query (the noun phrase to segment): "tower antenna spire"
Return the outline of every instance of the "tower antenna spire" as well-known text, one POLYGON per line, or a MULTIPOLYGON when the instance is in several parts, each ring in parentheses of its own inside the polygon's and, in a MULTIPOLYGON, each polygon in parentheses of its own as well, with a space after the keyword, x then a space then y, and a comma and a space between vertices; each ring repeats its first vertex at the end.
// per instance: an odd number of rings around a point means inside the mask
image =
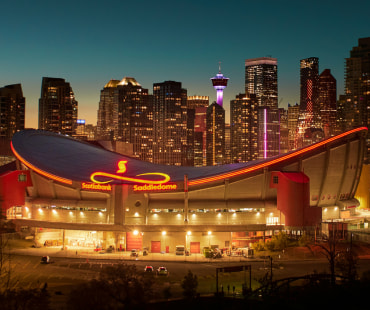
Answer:
POLYGON ((216 89, 217 93, 217 104, 221 106, 222 108, 223 104, 223 91, 227 86, 227 85, 229 78, 225 77, 221 74, 221 63, 219 60, 219 72, 215 77, 211 78, 213 86, 216 89))

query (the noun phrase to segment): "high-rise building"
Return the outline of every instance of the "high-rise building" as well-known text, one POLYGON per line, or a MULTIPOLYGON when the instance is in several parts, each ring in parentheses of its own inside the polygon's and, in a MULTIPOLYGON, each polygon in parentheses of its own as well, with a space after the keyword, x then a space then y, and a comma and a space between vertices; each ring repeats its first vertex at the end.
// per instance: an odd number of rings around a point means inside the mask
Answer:
POLYGON ((316 56, 300 60, 300 113, 298 127, 296 134, 295 148, 301 147, 316 142, 324 137, 321 120, 319 100, 319 60, 316 56))
POLYGON ((310 114, 308 121, 311 121, 307 125, 310 127, 315 124, 315 119, 319 111, 319 105, 318 101, 319 91, 319 60, 316 56, 300 60, 300 108, 302 112, 306 112, 310 114))
POLYGON ((277 70, 277 59, 269 57, 262 57, 258 58, 249 59, 245 60, 245 94, 255 94, 258 102, 258 106, 278 107, 278 93, 277 70))
POLYGON ((207 131, 206 138, 207 142, 207 151, 206 155, 207 161, 207 166, 220 165, 225 164, 225 111, 223 107, 214 101, 207 109, 206 121, 207 131))
POLYGON ((288 126, 288 149, 291 150, 295 149, 296 133, 297 133, 299 114, 300 116, 300 108, 298 103, 294 104, 296 105, 292 105, 288 104, 287 118, 288 126))
POLYGON ((267 158, 280 154, 280 113, 279 108, 275 107, 265 106, 260 106, 257 111, 258 115, 257 117, 258 121, 258 159, 267 158))
POLYGON ((118 130, 118 103, 116 99, 118 95, 115 95, 117 87, 121 80, 115 80, 111 79, 103 88, 100 93, 100 98, 98 111, 97 116, 97 139, 102 140, 107 140, 111 141, 115 140, 118 130))
POLYGON ((195 113, 194 126, 194 166, 206 166, 206 118, 207 108, 209 104, 209 96, 188 96, 188 111, 194 109, 195 113))
POLYGON ((289 138, 288 119, 288 112, 287 110, 283 108, 279 108, 280 126, 280 154, 285 153, 289 151, 289 138))
POLYGON ((258 159, 257 142, 258 136, 257 117, 258 105, 255 93, 248 96, 245 94, 238 94, 235 99, 230 101, 230 122, 231 154, 231 162, 246 162, 258 159))
POLYGON ((152 162, 153 160, 153 113, 152 98, 148 93, 148 89, 143 88, 133 77, 124 77, 121 81, 115 80, 110 80, 101 91, 98 114, 98 139, 102 140, 117 141, 132 144, 132 156, 142 160, 152 162))
POLYGON ((0 88, 0 139, 11 140, 14 133, 25 128, 25 98, 23 95, 21 84, 15 84, 9 85, 0 88))
POLYGON ((57 132, 68 135, 73 135, 75 132, 77 123, 78 105, 70 83, 66 82, 65 79, 59 78, 43 77, 42 81, 41 94, 39 101, 39 116, 38 125, 39 129, 55 132, 57 132))
POLYGON ((330 69, 326 69, 319 75, 319 102, 322 126, 325 138, 335 135, 336 131, 337 107, 337 102, 336 79, 331 75, 330 69))
POLYGON ((187 96, 187 90, 182 88, 181 82, 169 81, 153 84, 153 126, 154 134, 153 151, 154 149, 153 161, 160 164, 181 166, 184 165, 189 165, 189 152, 187 144, 188 142, 187 96))
MULTIPOLYGON (((346 126, 346 129, 353 128, 361 126, 365 126, 369 127, 370 123, 370 111, 369 113, 370 105, 370 37, 365 38, 360 38, 358 41, 358 46, 353 47, 350 53, 350 57, 346 58, 345 69, 345 103, 344 110, 346 126)), ((369 160, 370 148, 370 134, 368 133, 368 141, 367 146, 368 152, 366 160, 369 160)))
POLYGON ((278 94, 277 69, 277 59, 269 57, 263 57, 245 60, 245 94, 255 94, 258 104, 257 116, 258 130, 258 158, 264 158, 280 154, 279 153, 279 146, 280 142, 279 125, 278 94))
POLYGON ((201 107, 208 107, 209 105, 209 96, 202 96, 194 95, 192 96, 188 96, 187 99, 188 105, 188 109, 193 109, 201 107))

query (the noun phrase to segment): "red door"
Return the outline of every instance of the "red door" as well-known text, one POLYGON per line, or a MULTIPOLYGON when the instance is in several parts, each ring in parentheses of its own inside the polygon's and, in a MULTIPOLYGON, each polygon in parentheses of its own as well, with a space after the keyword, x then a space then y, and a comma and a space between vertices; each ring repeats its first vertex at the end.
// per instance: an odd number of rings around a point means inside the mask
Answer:
POLYGON ((127 251, 131 251, 132 249, 141 250, 142 250, 142 236, 140 233, 136 235, 135 234, 131 232, 127 232, 126 235, 126 249, 127 251))
POLYGON ((200 242, 190 242, 190 253, 200 253, 200 242))
POLYGON ((151 241, 151 252, 154 253, 160 253, 161 251, 161 242, 159 241, 151 241))

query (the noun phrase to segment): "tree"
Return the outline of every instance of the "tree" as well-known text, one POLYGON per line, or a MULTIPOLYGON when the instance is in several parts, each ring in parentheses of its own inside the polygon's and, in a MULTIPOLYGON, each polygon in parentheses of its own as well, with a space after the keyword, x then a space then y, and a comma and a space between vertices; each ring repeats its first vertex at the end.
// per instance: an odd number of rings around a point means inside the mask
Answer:
POLYGON ((358 258, 357 256, 352 249, 349 249, 346 251, 341 252, 337 259, 336 264, 337 269, 341 272, 343 276, 347 278, 350 282, 356 280, 357 274, 357 270, 358 258))
POLYGON ((322 254, 326 257, 329 263, 331 280, 331 284, 335 286, 335 270, 337 257, 339 256, 340 252, 337 248, 338 242, 339 242, 337 237, 336 239, 336 235, 334 232, 332 235, 327 238, 327 242, 321 244, 317 244, 322 250, 322 254))
POLYGON ((1 309, 14 310, 36 310, 41 309, 46 310, 50 309, 49 304, 49 292, 45 289, 20 289, 18 290, 7 290, 0 295, 0 304, 1 309))
POLYGON ((196 292, 198 285, 198 280, 196 275, 192 275, 194 274, 189 270, 187 275, 184 278, 181 284, 181 286, 183 290, 183 294, 185 298, 189 299, 193 299, 196 295, 197 292, 196 292))
POLYGON ((73 310, 90 309, 119 309, 124 308, 139 307, 143 305, 152 298, 153 294, 152 288, 153 280, 144 277, 137 270, 135 265, 119 264, 105 267, 101 272, 98 280, 93 280, 76 288, 71 293, 68 300, 69 309, 73 310))

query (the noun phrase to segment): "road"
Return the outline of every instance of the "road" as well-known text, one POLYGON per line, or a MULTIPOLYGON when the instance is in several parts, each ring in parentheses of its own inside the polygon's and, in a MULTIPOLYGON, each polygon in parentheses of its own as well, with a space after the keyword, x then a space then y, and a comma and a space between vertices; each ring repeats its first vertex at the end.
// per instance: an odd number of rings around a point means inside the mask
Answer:
MULTIPOLYGON (((10 287, 27 289, 43 287, 46 283, 52 299, 52 303, 57 305, 57 309, 64 309, 65 299, 73 285, 85 282, 98 277, 100 272, 105 266, 120 263, 135 264, 139 272, 143 271, 146 265, 151 265, 156 269, 161 266, 166 266, 169 272, 169 277, 156 277, 157 282, 170 286, 173 296, 181 296, 181 282, 190 269, 198 278, 199 285, 197 291, 201 294, 213 294, 216 290, 216 268, 221 268, 227 266, 239 266, 246 265, 250 266, 251 274, 248 272, 218 273, 218 280, 219 290, 224 289, 225 294, 228 294, 227 286, 230 288, 230 295, 234 286, 236 292, 240 292, 243 285, 251 286, 253 290, 259 286, 258 280, 271 271, 271 261, 266 259, 226 258, 211 260, 200 257, 176 257, 164 259, 152 256, 142 257, 135 259, 129 257, 101 255, 70 255, 66 257, 55 253, 55 257, 50 254, 51 264, 41 264, 41 255, 29 255, 27 251, 23 254, 15 253, 11 255, 9 262, 11 267, 10 282, 10 287)), ((287 260, 274 259, 272 266, 273 280, 307 275, 315 272, 322 273, 329 271, 329 264, 325 258, 319 259, 287 260)), ((359 276, 365 271, 370 270, 370 259, 360 259, 357 268, 359 276)))

